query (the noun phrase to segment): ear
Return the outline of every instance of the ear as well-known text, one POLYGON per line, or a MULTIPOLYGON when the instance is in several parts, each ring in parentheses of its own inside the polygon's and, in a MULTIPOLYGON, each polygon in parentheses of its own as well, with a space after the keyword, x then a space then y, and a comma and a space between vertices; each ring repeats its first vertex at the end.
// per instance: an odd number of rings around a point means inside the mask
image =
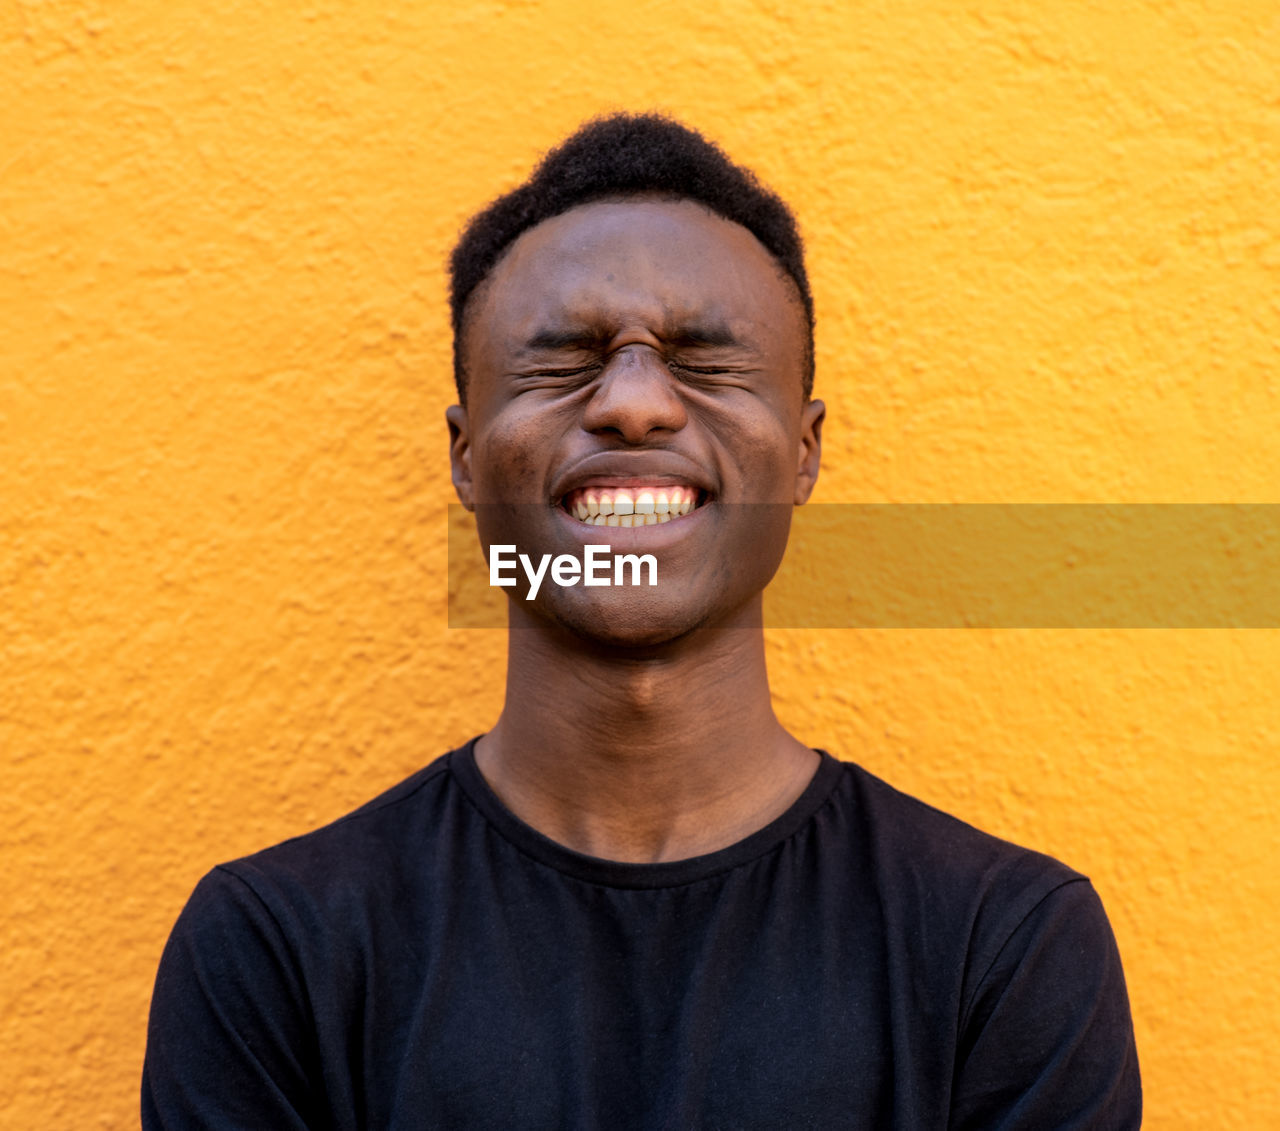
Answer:
POLYGON ((474 495, 471 468, 471 451, 467 410, 462 405, 451 405, 445 413, 450 438, 450 455, 452 480, 460 502, 469 511, 474 511, 474 495))
POLYGON ((794 501, 797 506, 807 501, 818 479, 821 450, 821 432, 825 414, 825 406, 822 401, 810 399, 802 407, 801 427, 794 501))

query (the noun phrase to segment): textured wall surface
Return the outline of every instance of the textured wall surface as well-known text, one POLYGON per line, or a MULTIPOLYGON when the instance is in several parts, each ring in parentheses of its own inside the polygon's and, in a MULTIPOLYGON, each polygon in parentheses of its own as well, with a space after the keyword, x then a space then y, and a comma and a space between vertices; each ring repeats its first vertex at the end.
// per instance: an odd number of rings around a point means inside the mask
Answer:
MULTIPOLYGON (((442 409, 451 401, 442 262, 460 222, 591 112, 664 107, 702 128, 794 202, 808 241, 819 317, 818 386, 829 407, 823 502, 1275 502, 1280 481, 1280 98, 1280 11, 1272 0, 980 0, 472 2, 260 4, 234 0, 4 0, 0 10, 0 615, 0 1124, 6 1128, 131 1126, 153 973, 170 925, 198 877, 211 866, 336 817, 489 724, 500 705, 501 632, 448 630, 445 614, 447 465, 442 409)), ((983 827, 1058 856, 1091 875, 1109 908, 1126 964, 1153 1129, 1280 1126, 1279 635, 1268 631, 809 631, 772 632, 769 653, 780 714, 798 734, 983 827)))

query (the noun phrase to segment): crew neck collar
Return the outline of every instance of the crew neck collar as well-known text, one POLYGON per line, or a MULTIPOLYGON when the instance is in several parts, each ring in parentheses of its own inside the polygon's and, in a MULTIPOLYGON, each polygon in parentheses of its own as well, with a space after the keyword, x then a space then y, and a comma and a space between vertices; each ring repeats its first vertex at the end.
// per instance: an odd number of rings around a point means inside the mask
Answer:
POLYGON ((582 854, 551 839, 518 818, 498 799, 475 764, 474 751, 479 735, 449 755, 449 768, 470 801, 500 834, 522 852, 541 863, 584 882, 618 888, 655 889, 690 884, 744 864, 773 850, 798 831, 827 800, 840 774, 841 762, 819 749, 820 764, 804 791, 784 813, 758 831, 718 851, 680 860, 655 863, 622 862, 582 854))

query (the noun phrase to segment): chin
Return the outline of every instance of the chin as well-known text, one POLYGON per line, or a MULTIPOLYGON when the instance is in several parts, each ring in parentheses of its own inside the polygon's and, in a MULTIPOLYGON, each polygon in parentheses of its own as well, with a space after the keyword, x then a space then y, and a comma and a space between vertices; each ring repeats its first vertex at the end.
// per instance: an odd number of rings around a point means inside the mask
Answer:
POLYGON ((679 643, 715 619, 712 609, 692 603, 672 605, 669 599, 658 600, 654 597, 614 594, 612 599, 557 600, 536 611, 537 619, 551 622, 584 642, 611 650, 632 651, 650 651, 679 643))

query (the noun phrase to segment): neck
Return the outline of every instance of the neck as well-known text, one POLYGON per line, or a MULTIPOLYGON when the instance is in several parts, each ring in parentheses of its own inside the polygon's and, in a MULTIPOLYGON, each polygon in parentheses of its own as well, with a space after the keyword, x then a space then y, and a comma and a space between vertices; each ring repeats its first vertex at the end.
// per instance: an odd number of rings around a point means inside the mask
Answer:
POLYGON ((499 798, 517 816, 558 843, 593 856, 636 863, 681 859, 725 848, 774 820, 803 792, 819 762, 816 754, 789 735, 774 715, 769 694, 762 629, 757 625, 696 632, 669 647, 632 653, 601 649, 528 624, 509 632, 506 702, 497 724, 476 746, 477 765, 499 798))

